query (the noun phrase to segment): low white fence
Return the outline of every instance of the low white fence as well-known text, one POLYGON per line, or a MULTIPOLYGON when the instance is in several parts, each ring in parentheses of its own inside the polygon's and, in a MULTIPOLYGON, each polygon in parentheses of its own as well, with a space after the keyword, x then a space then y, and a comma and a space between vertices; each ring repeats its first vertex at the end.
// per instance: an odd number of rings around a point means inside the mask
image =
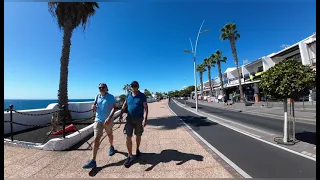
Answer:
MULTIPOLYGON (((25 115, 13 112, 12 115, 13 122, 29 125, 41 125, 46 124, 51 122, 51 120, 52 114, 49 112, 53 112, 57 110, 58 110, 58 104, 56 103, 51 103, 53 104, 49 104, 46 108, 41 109, 23 110, 21 110, 17 111, 25 114, 25 115), (42 114, 47 114, 45 115, 40 115, 42 114)), ((89 101, 91 102, 69 102, 69 110, 78 111, 85 111, 90 110, 92 105, 93 105, 93 101, 89 101)), ((10 119, 10 112, 4 112, 4 134, 9 134, 11 131, 10 126, 10 122, 6 122, 11 120, 10 119)), ((76 113, 72 112, 71 114, 73 119, 83 119, 91 117, 93 114, 92 110, 91 112, 81 113, 76 113)), ((13 125, 13 132, 16 132, 28 129, 32 128, 29 126, 25 126, 14 124, 13 125)), ((154 98, 148 98, 147 101, 149 103, 154 102, 157 100, 154 98)), ((121 107, 123 103, 124 102, 117 102, 117 107, 121 107)), ((13 109, 15 109, 14 106, 13 109)))

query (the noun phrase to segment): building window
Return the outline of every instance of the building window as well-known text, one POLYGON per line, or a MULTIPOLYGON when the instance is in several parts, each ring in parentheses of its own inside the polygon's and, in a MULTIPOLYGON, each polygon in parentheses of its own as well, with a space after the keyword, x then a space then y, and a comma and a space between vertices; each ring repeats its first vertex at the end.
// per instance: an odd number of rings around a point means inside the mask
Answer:
POLYGON ((296 54, 292 56, 286 58, 286 60, 290 59, 294 59, 298 61, 302 61, 301 58, 301 56, 299 52, 298 54, 296 54))
POLYGON ((263 72, 263 66, 259 66, 261 67, 258 67, 258 71, 256 72, 263 72))

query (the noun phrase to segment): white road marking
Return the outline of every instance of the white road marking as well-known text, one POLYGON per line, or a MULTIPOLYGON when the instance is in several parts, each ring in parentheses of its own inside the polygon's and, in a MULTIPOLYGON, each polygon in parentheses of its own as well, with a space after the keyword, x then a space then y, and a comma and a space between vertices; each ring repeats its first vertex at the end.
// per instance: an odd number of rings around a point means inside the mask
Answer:
MULTIPOLYGON (((281 146, 270 142, 262 139, 260 138, 255 137, 257 136, 252 136, 252 135, 248 133, 243 133, 245 132, 234 130, 236 131, 243 134, 260 141, 268 144, 281 149, 292 153, 306 158, 311 160, 316 161, 316 158, 311 157, 309 156, 295 151, 281 146)), ((202 114, 198 113, 195 111, 191 111, 181 106, 179 107, 181 107, 191 112, 200 116, 202 116, 202 114)), ((180 106, 178 104, 176 105, 180 106)))
POLYGON ((245 178, 252 178, 251 176, 244 171, 234 163, 230 160, 224 155, 209 143, 196 132, 180 118, 179 118, 177 114, 171 110, 171 109, 168 105, 168 109, 181 120, 188 129, 193 133, 204 143, 214 152, 228 164, 236 171, 242 176, 245 178))

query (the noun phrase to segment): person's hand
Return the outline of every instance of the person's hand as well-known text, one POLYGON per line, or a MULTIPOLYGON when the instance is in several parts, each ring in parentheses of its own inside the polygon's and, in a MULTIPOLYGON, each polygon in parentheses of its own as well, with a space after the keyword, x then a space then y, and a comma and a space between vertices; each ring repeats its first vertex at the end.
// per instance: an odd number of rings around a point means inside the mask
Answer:
POLYGON ((147 124, 147 119, 144 119, 142 123, 142 124, 144 128, 147 124))
POLYGON ((109 123, 111 122, 110 118, 107 118, 105 121, 105 125, 111 124, 109 123))
POLYGON ((95 112, 97 108, 97 106, 96 105, 92 105, 92 108, 95 112))

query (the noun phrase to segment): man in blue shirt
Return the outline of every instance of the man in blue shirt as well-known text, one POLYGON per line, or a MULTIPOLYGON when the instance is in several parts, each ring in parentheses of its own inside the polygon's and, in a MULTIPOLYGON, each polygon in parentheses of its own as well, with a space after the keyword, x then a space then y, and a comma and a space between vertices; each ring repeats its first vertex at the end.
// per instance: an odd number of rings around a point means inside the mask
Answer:
POLYGON ((113 146, 113 136, 112 132, 113 122, 113 117, 115 110, 116 106, 116 102, 114 96, 108 93, 108 88, 106 84, 105 83, 101 83, 100 82, 99 87, 100 94, 96 96, 95 102, 92 108, 96 113, 94 125, 94 138, 93 157, 88 163, 83 166, 83 168, 95 168, 96 166, 96 158, 97 152, 99 148, 100 142, 100 140, 103 134, 103 130, 104 128, 109 138, 110 147, 109 152, 109 156, 110 156, 114 155, 116 151, 115 150, 113 146))
POLYGON ((124 131, 127 136, 126 141, 128 152, 128 156, 124 163, 124 166, 128 168, 132 163, 133 159, 132 154, 132 142, 133 130, 136 137, 136 142, 137 146, 136 151, 136 157, 140 157, 141 153, 139 149, 141 141, 141 137, 143 132, 143 128, 145 127, 147 122, 148 110, 147 99, 144 93, 140 92, 139 89, 139 84, 136 80, 131 83, 131 91, 127 96, 126 100, 123 105, 122 108, 120 115, 120 120, 122 119, 122 115, 125 109, 127 108, 127 116, 124 131))

